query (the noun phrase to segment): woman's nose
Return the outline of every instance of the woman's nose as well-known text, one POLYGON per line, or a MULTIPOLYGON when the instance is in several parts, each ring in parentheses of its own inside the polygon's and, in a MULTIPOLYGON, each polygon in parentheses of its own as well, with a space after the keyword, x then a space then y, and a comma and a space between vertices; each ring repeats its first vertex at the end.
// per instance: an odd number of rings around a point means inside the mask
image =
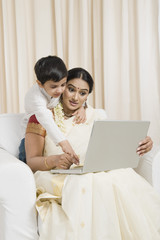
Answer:
POLYGON ((78 93, 75 92, 73 96, 74 101, 75 100, 78 100, 78 93))

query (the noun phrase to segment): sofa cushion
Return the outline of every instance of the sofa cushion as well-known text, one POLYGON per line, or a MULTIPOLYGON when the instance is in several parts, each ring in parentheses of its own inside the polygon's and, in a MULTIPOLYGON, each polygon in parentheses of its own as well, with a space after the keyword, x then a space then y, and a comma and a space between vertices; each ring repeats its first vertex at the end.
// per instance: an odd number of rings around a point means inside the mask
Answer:
POLYGON ((21 139, 21 120, 24 115, 23 113, 21 114, 1 114, 0 117, 0 127, 1 131, 0 132, 0 148, 4 149, 16 157, 18 157, 19 150, 18 152, 18 150, 21 139))

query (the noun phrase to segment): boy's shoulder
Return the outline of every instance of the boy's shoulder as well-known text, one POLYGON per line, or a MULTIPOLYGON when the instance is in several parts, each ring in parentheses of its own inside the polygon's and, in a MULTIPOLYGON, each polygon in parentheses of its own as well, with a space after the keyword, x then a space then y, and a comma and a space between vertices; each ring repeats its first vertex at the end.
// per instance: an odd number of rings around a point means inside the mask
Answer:
POLYGON ((44 95, 40 89, 40 88, 36 82, 32 87, 30 87, 26 94, 26 97, 36 97, 34 98, 39 97, 43 97, 44 99, 44 95))
POLYGON ((32 85, 28 90, 26 94, 27 96, 27 94, 31 94, 37 92, 37 93, 41 92, 39 88, 37 83, 36 83, 32 85))
POLYGON ((37 102, 41 102, 41 101, 45 103, 47 103, 47 100, 43 94, 40 90, 40 89, 37 83, 35 83, 27 92, 25 96, 25 103, 31 104, 37 102))

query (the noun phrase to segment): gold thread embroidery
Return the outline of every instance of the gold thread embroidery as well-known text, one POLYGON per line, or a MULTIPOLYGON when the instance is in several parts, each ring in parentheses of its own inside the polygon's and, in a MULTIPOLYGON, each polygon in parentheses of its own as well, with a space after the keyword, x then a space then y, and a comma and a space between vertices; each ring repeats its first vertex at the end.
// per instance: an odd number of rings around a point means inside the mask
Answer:
POLYGON ((33 133, 43 136, 44 138, 46 134, 46 130, 40 125, 42 124, 32 123, 28 123, 26 131, 26 133, 33 133))

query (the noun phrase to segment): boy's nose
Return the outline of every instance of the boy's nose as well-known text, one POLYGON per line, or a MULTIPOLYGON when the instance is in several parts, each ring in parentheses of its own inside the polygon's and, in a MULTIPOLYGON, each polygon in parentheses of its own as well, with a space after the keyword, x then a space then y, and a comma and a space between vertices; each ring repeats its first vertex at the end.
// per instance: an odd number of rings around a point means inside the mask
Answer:
POLYGON ((59 94, 63 93, 64 89, 65 88, 60 87, 56 89, 56 93, 59 94))

